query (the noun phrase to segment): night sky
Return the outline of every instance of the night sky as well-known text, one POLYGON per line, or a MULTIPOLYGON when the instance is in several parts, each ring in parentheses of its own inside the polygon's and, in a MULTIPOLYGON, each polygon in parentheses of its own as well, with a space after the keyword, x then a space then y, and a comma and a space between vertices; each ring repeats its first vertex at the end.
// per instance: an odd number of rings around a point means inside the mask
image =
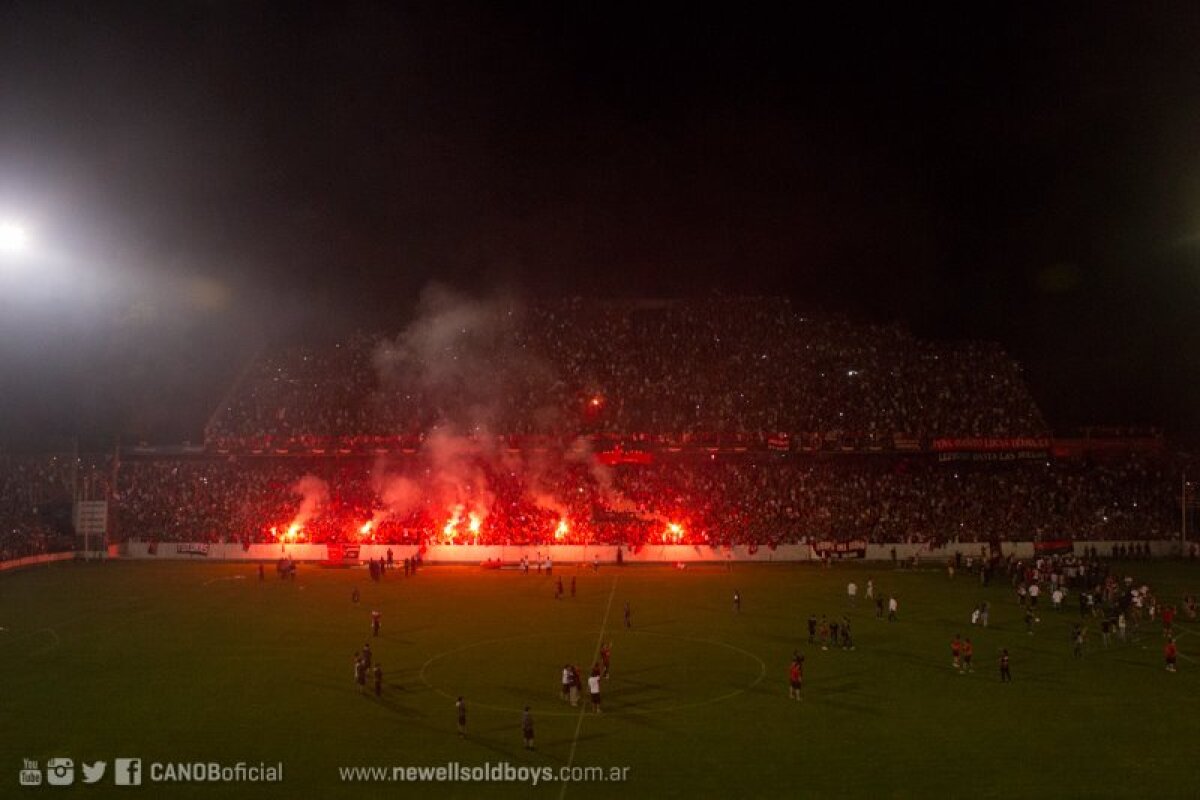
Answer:
POLYGON ((787 294, 799 306, 909 324, 921 336, 999 339, 1025 366, 1036 397, 1058 431, 1082 424, 1155 424, 1194 440, 1200 433, 1200 4, 990 5, 827 10, 736 5, 704 12, 696 5, 386 3, 306 5, 252 2, 64 3, 8 2, 0 12, 0 214, 27 219, 40 245, 57 251, 49 266, 0 272, 0 437, 45 439, 124 428, 162 437, 195 436, 219 386, 259 341, 362 323, 400 325, 422 287, 433 279, 472 293, 513 286, 528 295, 703 296, 713 294, 787 294))

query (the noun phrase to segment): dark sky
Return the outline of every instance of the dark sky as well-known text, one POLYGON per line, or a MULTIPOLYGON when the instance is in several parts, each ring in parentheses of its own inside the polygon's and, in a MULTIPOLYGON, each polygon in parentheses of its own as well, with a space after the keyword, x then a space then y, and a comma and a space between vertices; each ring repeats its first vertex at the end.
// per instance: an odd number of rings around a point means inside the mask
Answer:
POLYGON ((1 426, 62 434, 81 424, 103 426, 127 396, 142 393, 159 414, 119 424, 162 431, 212 402, 211 387, 263 331, 321 327, 333 320, 399 318, 430 279, 473 290, 513 285, 531 294, 786 294, 800 305, 911 325, 920 335, 998 339, 1025 363, 1036 395, 1054 424, 1151 423, 1193 436, 1200 432, 1200 338, 1195 325, 1200 273, 1200 4, 1046 4, 835 10, 800 7, 555 3, 520 7, 491 3, 270 4, 261 2, 61 3, 6 3, 0 13, 0 213, 32 216, 38 238, 68 253, 72 270, 0 275, 1 426))

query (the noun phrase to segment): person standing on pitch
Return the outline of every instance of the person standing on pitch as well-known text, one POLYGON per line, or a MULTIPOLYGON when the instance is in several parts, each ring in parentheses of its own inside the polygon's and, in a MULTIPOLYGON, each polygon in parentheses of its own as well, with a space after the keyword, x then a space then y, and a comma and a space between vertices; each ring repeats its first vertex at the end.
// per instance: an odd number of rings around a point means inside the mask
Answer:
POLYGON ((733 602, 735 613, 740 614, 741 608, 741 599, 740 592, 735 589, 733 596, 733 602))
POLYGON ((594 667, 591 674, 588 679, 589 690, 592 707, 595 713, 601 713, 601 680, 598 667, 594 667))
POLYGON ((532 716, 530 706, 526 705, 522 715, 522 728, 525 750, 534 750, 534 725, 532 716))
POLYGON ((624 606, 624 626, 627 628, 631 628, 631 609, 629 601, 625 601, 624 606))
POLYGON ((460 738, 465 736, 467 720, 467 710, 464 698, 462 696, 458 696, 455 706, 457 719, 457 724, 458 734, 460 738))
POLYGON ((365 691, 368 666, 365 660, 360 656, 355 663, 355 680, 360 694, 365 691))
POLYGON ((789 698, 799 701, 801 698, 801 694, 803 675, 803 664, 804 658, 801 654, 796 654, 791 663, 789 670, 789 698))
POLYGON ((578 668, 571 664, 570 669, 569 696, 572 707, 578 706, 582 687, 582 679, 578 668))

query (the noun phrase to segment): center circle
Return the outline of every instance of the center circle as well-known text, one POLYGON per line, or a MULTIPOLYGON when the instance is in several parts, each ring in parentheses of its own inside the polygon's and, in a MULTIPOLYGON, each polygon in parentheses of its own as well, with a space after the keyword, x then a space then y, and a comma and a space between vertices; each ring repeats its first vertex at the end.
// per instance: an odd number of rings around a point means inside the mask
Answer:
MULTIPOLYGON (((462 695, 470 708, 517 714, 528 704, 541 716, 576 716, 588 703, 586 682, 595 660, 600 630, 525 634, 478 641, 430 657, 420 668, 419 677, 429 688, 451 701, 462 695), (578 708, 560 699, 561 674, 565 664, 575 664, 584 680, 578 708)), ((756 654, 719 640, 623 629, 607 632, 602 640, 612 643, 611 674, 602 684, 601 695, 605 715, 661 714, 722 702, 756 687, 766 677, 766 665, 756 654)))

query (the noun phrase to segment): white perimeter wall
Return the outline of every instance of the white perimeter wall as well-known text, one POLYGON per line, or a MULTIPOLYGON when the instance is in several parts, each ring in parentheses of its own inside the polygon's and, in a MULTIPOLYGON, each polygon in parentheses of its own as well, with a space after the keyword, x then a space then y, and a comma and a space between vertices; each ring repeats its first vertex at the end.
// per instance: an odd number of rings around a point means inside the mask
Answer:
MULTIPOLYGON (((322 544, 253 544, 246 550, 241 543, 209 544, 207 556, 182 551, 201 547, 196 545, 159 542, 156 555, 149 554, 149 542, 130 541, 121 544, 116 555, 123 558, 148 559, 270 561, 288 557, 298 561, 326 561, 328 548, 322 544)), ((583 546, 561 545, 537 547, 454 545, 430 545, 423 556, 426 563, 455 563, 478 564, 492 559, 509 564, 516 563, 525 555, 531 562, 548 557, 558 563, 591 562, 595 556, 603 563, 615 562, 616 546, 583 546)), ((781 545, 775 551, 763 545, 752 553, 745 545, 728 549, 703 546, 653 545, 643 547, 637 554, 625 548, 622 559, 629 563, 652 562, 791 562, 813 560, 809 545, 781 545)), ((950 544, 941 548, 931 548, 925 544, 868 545, 867 560, 890 561, 893 546, 898 560, 909 560, 915 555, 922 561, 943 561, 959 551, 965 556, 979 556, 984 546, 978 543, 950 544)), ((389 547, 396 561, 418 554, 418 545, 361 545, 359 560, 385 558, 389 547)), ((1034 554, 1033 542, 1008 542, 1003 545, 1003 555, 1013 554, 1019 558, 1031 558, 1034 554)), ((1150 541, 1152 555, 1161 556, 1179 555, 1179 541, 1150 541)), ((1110 555, 1113 542, 1074 542, 1075 552, 1080 554, 1094 544, 1102 558, 1110 555)))

